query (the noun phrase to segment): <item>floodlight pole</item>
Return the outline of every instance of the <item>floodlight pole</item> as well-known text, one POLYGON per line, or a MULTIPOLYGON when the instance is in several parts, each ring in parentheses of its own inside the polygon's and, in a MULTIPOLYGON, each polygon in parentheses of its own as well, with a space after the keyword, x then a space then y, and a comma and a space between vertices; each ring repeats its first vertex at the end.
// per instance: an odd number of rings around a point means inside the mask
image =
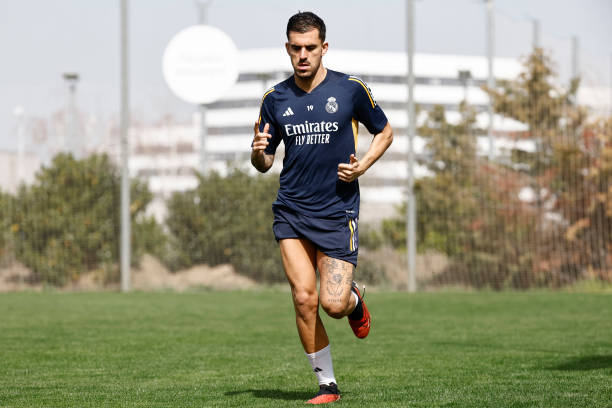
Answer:
MULTIPOLYGON (((579 73, 579 42, 577 36, 571 36, 571 76, 572 80, 579 78, 580 74, 579 73)), ((577 92, 572 99, 572 104, 577 105, 578 103, 578 97, 577 92)))
POLYGON ((540 47, 540 24, 539 19, 538 19, 533 18, 533 48, 534 50, 539 47, 540 47))
POLYGON ((196 6, 198 9, 198 20, 199 24, 203 25, 206 23, 207 19, 207 11, 208 7, 212 2, 212 0, 195 0, 196 6))
MULTIPOLYGON (((207 126, 206 122, 207 112, 207 104, 199 104, 200 114, 200 145, 201 143, 200 152, 200 169, 202 176, 206 176, 208 170, 207 151, 207 126)), ((201 25, 205 25, 207 20, 207 10, 212 0, 196 0, 196 5, 198 9, 198 23, 201 25)))
POLYGON ((206 104, 199 104, 200 112, 200 141, 201 145, 200 150, 200 169, 202 176, 206 175, 208 168, 206 155, 206 151, 207 127, 206 122, 207 112, 207 108, 206 104))
MULTIPOLYGON (((494 89, 495 85, 493 70, 494 40, 494 13, 493 0, 486 0, 487 14, 487 55, 488 71, 487 86, 491 91, 494 89)), ((487 131, 489 147, 489 160, 492 160, 494 156, 493 122, 493 102, 491 96, 489 96, 488 101, 488 131, 487 131)))
MULTIPOLYGON (((464 103, 466 107, 469 107, 468 96, 468 88, 471 83, 472 75, 470 70, 459 70, 458 75, 459 80, 462 84, 464 89, 464 103)), ((471 137, 471 131, 469 123, 467 123, 466 130, 467 135, 471 137)))
POLYGON ((131 270, 130 272, 131 242, 130 197, 129 166, 129 143, 128 138, 129 116, 129 94, 128 81, 129 77, 128 54, 128 0, 120 0, 120 9, 121 31, 120 36, 121 62, 120 71, 121 75, 120 118, 121 192, 121 205, 120 212, 121 218, 120 259, 121 283, 121 288, 122 292, 129 292, 131 288, 131 270))
POLYGON ((572 36, 571 40, 572 44, 572 78, 578 78, 580 74, 579 73, 579 41, 577 36, 572 36))
POLYGON ((414 193, 414 151, 413 144, 416 128, 415 124, 414 87, 415 80, 413 67, 414 53, 414 0, 406 0, 406 39, 407 61, 407 85, 408 97, 407 102, 408 110, 407 114, 408 120, 407 132, 408 142, 407 173, 407 194, 406 233, 407 257, 407 290, 412 293, 416 291, 416 203, 414 193))
POLYGON ((471 83, 472 75, 470 70, 459 70, 458 73, 458 78, 463 87, 463 94, 464 102, 468 105, 469 105, 468 98, 468 87, 469 87, 471 83))
POLYGON ((64 79, 68 85, 68 91, 67 122, 67 132, 64 132, 67 136, 68 141, 66 143, 66 136, 64 136, 63 144, 62 148, 67 148, 67 150, 72 152, 77 157, 76 140, 77 142, 76 125, 77 118, 75 97, 76 91, 76 87, 79 80, 79 76, 78 73, 68 72, 63 74, 64 79))
POLYGON ((17 121, 17 142, 18 140, 17 151, 18 155, 17 162, 17 177, 15 185, 17 187, 20 185, 24 177, 24 167, 25 145, 24 116, 25 112, 23 106, 16 106, 13 111, 13 115, 14 115, 17 121))

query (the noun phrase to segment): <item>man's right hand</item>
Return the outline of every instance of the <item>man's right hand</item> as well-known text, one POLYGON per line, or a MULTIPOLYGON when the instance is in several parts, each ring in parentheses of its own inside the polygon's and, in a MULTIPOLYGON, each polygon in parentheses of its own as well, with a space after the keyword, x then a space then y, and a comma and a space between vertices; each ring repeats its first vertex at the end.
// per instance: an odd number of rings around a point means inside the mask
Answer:
POLYGON ((251 155, 251 163, 260 172, 265 172, 272 166, 274 159, 274 154, 266 154, 265 150, 269 144, 269 140, 272 136, 268 133, 269 129, 269 125, 267 122, 264 127, 263 132, 259 132, 259 122, 255 122, 254 131, 254 136, 251 155))
POLYGON ((266 148, 269 144, 268 140, 272 136, 268 133, 269 129, 269 125, 267 122, 264 127, 263 132, 259 132, 259 123, 255 122, 254 130, 254 134, 255 134, 252 146, 252 152, 262 153, 266 148))

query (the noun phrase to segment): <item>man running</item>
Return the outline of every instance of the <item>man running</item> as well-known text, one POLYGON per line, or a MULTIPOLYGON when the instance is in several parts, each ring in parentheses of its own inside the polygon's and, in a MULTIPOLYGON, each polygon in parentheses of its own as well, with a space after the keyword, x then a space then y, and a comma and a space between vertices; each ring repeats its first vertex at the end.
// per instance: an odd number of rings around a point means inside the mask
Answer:
POLYGON ((340 396, 333 370, 329 339, 318 312, 319 303, 329 316, 338 319, 346 316, 355 335, 364 339, 370 331, 371 317, 353 278, 358 252, 358 236, 359 188, 357 179, 386 151, 393 139, 392 129, 366 84, 358 78, 324 68, 322 58, 329 48, 325 39, 326 29, 323 20, 311 12, 299 12, 289 19, 286 33, 288 41, 285 45, 294 71, 292 76, 264 93, 252 145, 251 162, 258 171, 265 172, 272 166, 277 146, 283 140, 285 153, 277 198, 272 207, 274 215, 273 230, 280 247, 282 261, 292 292, 297 327, 301 342, 319 383, 319 393, 306 403, 321 404, 339 400, 340 396), (357 136, 359 121, 375 136, 366 154, 360 159, 356 158, 357 136), (316 270, 320 274, 320 291, 317 293, 316 270))

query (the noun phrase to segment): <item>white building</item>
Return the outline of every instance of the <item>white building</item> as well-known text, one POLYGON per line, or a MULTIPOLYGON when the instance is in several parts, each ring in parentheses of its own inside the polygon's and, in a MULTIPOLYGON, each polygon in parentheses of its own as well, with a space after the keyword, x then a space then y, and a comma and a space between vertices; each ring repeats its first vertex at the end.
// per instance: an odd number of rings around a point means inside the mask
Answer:
MULTIPOLYGON (((394 142, 383 158, 360 179, 362 202, 362 220, 371 220, 387 216, 404 198, 404 186, 407 175, 407 115, 406 54, 397 52, 352 51, 331 49, 324 58, 325 67, 359 76, 368 83, 379 105, 383 108, 395 132, 394 142)), ((290 63, 284 50, 280 47, 271 49, 256 49, 240 51, 239 81, 219 100, 208 107, 206 148, 209 168, 224 173, 231 163, 249 168, 250 145, 262 95, 269 88, 293 74, 290 63)), ((200 167, 200 120, 196 114, 192 124, 177 126, 139 126, 130 128, 131 148, 130 175, 147 178, 151 189, 158 199, 154 205, 154 213, 163 218, 163 200, 173 192, 196 187, 197 181, 191 171, 200 167)), ((446 108, 449 121, 459 120, 458 105, 464 99, 478 111, 476 133, 480 129, 479 144, 488 149, 486 134, 488 123, 487 103, 489 98, 480 87, 487 81, 487 62, 486 57, 416 54, 414 62, 415 78, 415 100, 425 111, 437 104, 446 108), (459 77, 459 71, 468 71, 470 79, 462 81, 459 77)), ((517 59, 495 58, 494 71, 496 79, 514 79, 522 68, 517 59)), ((526 130, 524 125, 509 119, 495 116, 493 127, 497 133, 526 130)), ((358 156, 367 150, 371 137, 362 127, 358 144, 358 156)), ((272 171, 281 172, 283 155, 281 143, 272 171)), ((417 137, 413 144, 416 154, 423 152, 424 140, 417 137)), ((416 166, 416 177, 425 175, 425 170, 416 166)), ((509 142, 498 137, 497 148, 509 142)))
POLYGON ((37 171, 40 167, 40 161, 37 155, 27 152, 20 154, 10 151, 0 151, 0 191, 15 194, 21 184, 29 184, 33 182, 37 171))

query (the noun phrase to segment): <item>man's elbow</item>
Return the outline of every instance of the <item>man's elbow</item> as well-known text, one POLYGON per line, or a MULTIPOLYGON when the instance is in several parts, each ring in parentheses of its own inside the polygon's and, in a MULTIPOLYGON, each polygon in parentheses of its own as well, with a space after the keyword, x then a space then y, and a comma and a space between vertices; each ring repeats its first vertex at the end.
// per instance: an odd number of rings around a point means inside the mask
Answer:
POLYGON ((384 130, 385 139, 387 142, 387 146, 389 146, 392 144, 394 136, 393 131, 393 130, 389 124, 388 123, 386 127, 384 130))

